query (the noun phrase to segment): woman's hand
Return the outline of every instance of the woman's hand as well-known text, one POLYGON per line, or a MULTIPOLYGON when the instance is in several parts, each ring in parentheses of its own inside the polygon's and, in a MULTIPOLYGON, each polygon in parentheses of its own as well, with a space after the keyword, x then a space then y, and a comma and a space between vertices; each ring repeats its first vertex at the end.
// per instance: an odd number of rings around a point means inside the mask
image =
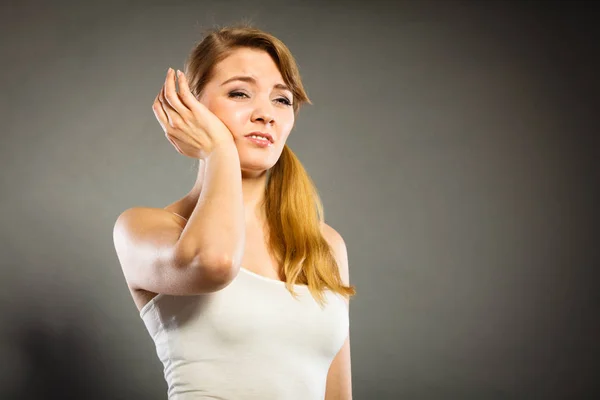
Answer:
POLYGON ((178 71, 179 85, 179 93, 176 92, 175 81, 175 71, 169 67, 164 85, 155 99, 152 107, 156 118, 162 127, 170 143, 176 148, 179 153, 192 158, 204 160, 214 149, 222 145, 235 145, 230 131, 220 119, 195 98, 191 92, 186 78, 182 72, 178 71))

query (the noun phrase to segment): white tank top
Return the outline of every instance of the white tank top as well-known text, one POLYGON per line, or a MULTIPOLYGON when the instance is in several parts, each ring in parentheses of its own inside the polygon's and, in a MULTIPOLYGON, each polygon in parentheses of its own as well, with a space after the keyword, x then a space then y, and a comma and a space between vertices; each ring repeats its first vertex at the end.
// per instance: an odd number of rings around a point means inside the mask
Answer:
POLYGON ((305 285, 294 285, 298 299, 293 298, 283 282, 256 274, 241 267, 237 277, 224 289, 208 294, 189 296, 158 295, 142 308, 140 315, 155 344, 157 353, 164 366, 164 377, 168 384, 168 400, 208 399, 231 400, 324 400, 328 370, 333 359, 349 334, 349 318, 347 305, 341 296, 330 291, 325 292, 327 302, 324 308, 320 307, 305 285))

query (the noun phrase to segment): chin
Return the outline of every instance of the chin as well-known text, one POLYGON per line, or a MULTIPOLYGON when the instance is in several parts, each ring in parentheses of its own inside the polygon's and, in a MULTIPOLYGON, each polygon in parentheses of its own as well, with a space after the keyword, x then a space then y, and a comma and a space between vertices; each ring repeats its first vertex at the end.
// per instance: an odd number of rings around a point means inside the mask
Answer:
POLYGON ((268 150, 266 149, 257 151, 253 149, 249 151, 246 149, 238 149, 238 153, 240 158, 241 169, 244 170, 257 172, 261 171, 265 171, 271 168, 276 164, 279 155, 273 153, 272 149, 268 150))
POLYGON ((263 161, 264 162, 249 162, 242 159, 240 162, 241 166, 241 170, 251 172, 258 172, 265 171, 265 172, 269 169, 273 167, 274 163, 270 163, 268 164, 263 161))

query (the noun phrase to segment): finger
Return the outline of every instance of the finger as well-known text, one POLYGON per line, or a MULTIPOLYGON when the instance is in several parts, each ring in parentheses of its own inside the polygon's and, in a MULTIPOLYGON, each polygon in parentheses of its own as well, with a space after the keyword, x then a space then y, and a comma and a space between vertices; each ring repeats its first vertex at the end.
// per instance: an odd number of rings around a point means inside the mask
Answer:
POLYGON ((156 118, 160 124, 164 131, 167 127, 170 124, 167 116, 159 99, 160 94, 158 95, 157 95, 154 102, 153 103, 152 108, 156 118))
POLYGON ((172 68, 169 68, 165 82, 164 88, 165 86, 164 96, 167 101, 173 109, 174 109, 183 117, 188 116, 190 112, 188 108, 182 103, 176 90, 175 83, 175 73, 172 68))
POLYGON ((166 89, 164 84, 158 94, 158 99, 159 101, 162 105, 166 113, 167 112, 175 113, 177 112, 166 99, 165 95, 165 91, 166 89))
POLYGON ((159 100, 162 106, 164 112, 167 117, 168 123, 171 127, 178 129, 183 126, 183 121, 177 110, 174 109, 165 98, 165 88, 164 85, 159 94, 159 100))
POLYGON ((184 73, 178 70, 177 73, 179 85, 179 96, 183 104, 190 110, 194 110, 197 106, 199 102, 198 101, 191 91, 186 77, 184 73))
POLYGON ((175 148, 180 154, 184 154, 183 153, 181 149, 176 142, 176 140, 168 134, 165 135, 167 139, 175 148))

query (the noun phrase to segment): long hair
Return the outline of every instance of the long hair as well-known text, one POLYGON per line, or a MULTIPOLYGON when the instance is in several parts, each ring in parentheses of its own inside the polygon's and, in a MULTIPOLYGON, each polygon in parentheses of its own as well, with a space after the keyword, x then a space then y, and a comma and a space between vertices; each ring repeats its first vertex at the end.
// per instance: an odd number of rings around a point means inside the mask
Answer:
MULTIPOLYGON (((354 286, 345 286, 341 280, 337 264, 330 246, 321 233, 321 227, 324 222, 323 206, 315 186, 302 164, 286 144, 278 161, 268 172, 264 203, 267 219, 269 251, 283 267, 282 273, 288 290, 296 298, 293 284, 304 284, 322 307, 326 301, 323 291, 327 289, 344 296, 353 296, 356 292, 354 286)), ((202 41, 193 48, 185 64, 185 71, 192 93, 199 98, 203 89, 214 73, 214 66, 238 48, 250 48, 263 50, 271 56, 278 68, 284 81, 293 92, 293 110, 296 115, 302 103, 312 104, 303 87, 297 65, 289 49, 278 39, 270 34, 245 24, 231 27, 226 27, 209 30, 202 41)))

